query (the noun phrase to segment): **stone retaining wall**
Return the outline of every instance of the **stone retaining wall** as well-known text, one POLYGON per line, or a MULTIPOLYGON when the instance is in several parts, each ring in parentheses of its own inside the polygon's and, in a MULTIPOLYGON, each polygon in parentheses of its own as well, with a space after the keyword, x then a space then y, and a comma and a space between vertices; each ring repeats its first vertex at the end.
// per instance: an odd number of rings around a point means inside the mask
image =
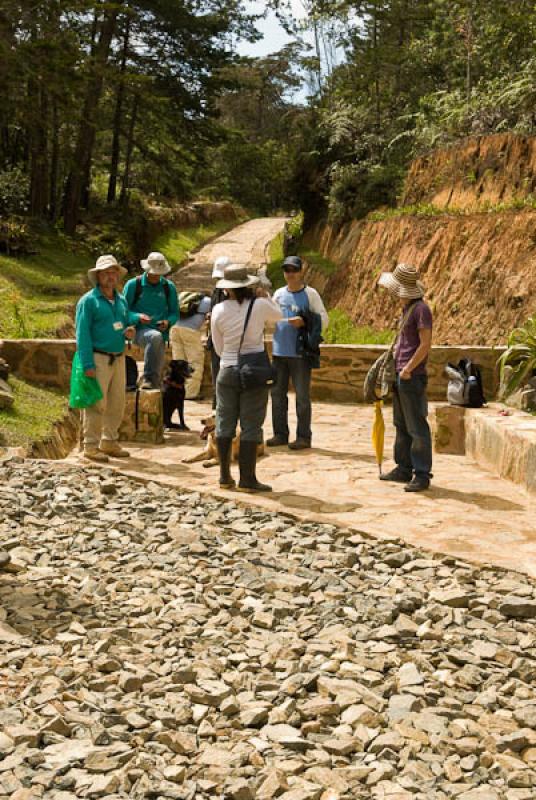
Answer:
MULTIPOLYGON (((387 347, 379 345, 322 345, 321 368, 313 373, 313 399, 329 402, 350 403, 363 401, 362 388, 366 372, 375 360, 387 347)), ((42 385, 57 387, 65 390, 69 387, 70 367, 75 347, 74 340, 20 340, 0 340, 0 355, 10 363, 13 372, 20 377, 42 385)), ((455 347, 439 346, 432 349, 429 365, 429 396, 431 400, 446 400, 447 379, 443 372, 447 361, 456 362, 462 357, 469 357, 481 367, 486 395, 490 400, 495 397, 498 386, 498 373, 496 362, 503 348, 495 347, 455 347)), ((207 353, 202 391, 202 397, 209 397, 211 392, 209 353, 207 353)), ((129 353, 138 360, 142 359, 141 350, 134 345, 129 353)), ((168 359, 172 352, 168 349, 168 359)))
POLYGON ((508 409, 505 416, 505 407, 498 404, 492 403, 485 408, 475 409, 438 405, 431 419, 434 431, 434 448, 436 452, 457 455, 467 455, 486 469, 493 472, 502 478, 514 482, 531 494, 536 495, 536 419, 531 415, 521 411, 508 409))
POLYGON ((71 452, 79 440, 80 432, 80 413, 76 410, 68 410, 63 418, 54 425, 54 429, 50 435, 45 439, 34 443, 30 451, 29 455, 34 458, 57 459, 63 459, 71 452))

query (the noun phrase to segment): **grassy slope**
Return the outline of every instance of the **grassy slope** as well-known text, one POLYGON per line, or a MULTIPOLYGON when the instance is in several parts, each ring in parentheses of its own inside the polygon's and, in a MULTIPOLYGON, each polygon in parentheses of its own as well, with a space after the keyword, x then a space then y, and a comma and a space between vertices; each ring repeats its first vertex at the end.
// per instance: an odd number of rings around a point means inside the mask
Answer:
MULTIPOLYGON (((393 334, 389 331, 378 331, 368 327, 356 327, 345 313, 337 309, 330 309, 329 313, 330 321, 328 329, 324 334, 325 344, 389 344, 392 340, 393 334)), ((285 284, 281 265, 284 257, 283 248, 283 233, 279 233, 271 243, 269 251, 270 261, 266 270, 275 290, 285 284)), ((334 274, 337 265, 306 245, 299 247, 299 255, 316 269, 328 275, 334 274)))
POLYGON ((37 387, 22 381, 14 376, 10 376, 9 383, 15 393, 15 404, 10 410, 0 410, 0 443, 9 446, 27 446, 46 437, 51 433, 54 423, 61 419, 67 411, 67 398, 57 391, 37 387))
POLYGON ((78 246, 70 245, 64 237, 51 234, 41 239, 38 254, 23 257, 0 255, 0 337, 11 338, 36 338, 54 336, 57 329, 68 323, 72 315, 72 309, 82 290, 82 277, 92 263, 92 256, 78 246))
MULTIPOLYGON (((40 239, 37 254, 25 257, 0 255, 0 338, 47 338, 56 336, 58 330, 72 322, 74 306, 86 287, 85 278, 86 272, 94 263, 94 257, 86 250, 57 234, 50 234, 40 239)), ((55 422, 63 417, 67 406, 66 398, 55 392, 36 387, 11 377, 10 383, 15 393, 15 406, 9 411, 0 411, 0 441, 10 446, 26 446, 47 436, 55 422)), ((230 227, 228 221, 181 230, 172 230, 161 236, 153 248, 165 252, 173 265, 178 266, 186 260, 187 253, 230 227)))
POLYGON ((171 265, 175 268, 183 265, 187 258, 188 254, 215 237, 220 235, 239 224, 239 220, 233 221, 225 220, 190 228, 167 231, 159 236, 154 243, 154 250, 164 253, 171 265))

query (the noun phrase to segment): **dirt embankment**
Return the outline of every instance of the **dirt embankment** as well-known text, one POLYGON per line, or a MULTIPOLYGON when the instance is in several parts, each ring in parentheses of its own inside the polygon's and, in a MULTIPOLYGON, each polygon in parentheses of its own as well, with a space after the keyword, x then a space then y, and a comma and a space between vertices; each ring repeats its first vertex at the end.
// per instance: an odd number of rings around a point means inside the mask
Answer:
POLYGON ((511 136, 493 136, 465 142, 458 152, 452 149, 438 152, 415 162, 409 171, 402 203, 431 203, 444 208, 444 212, 423 216, 409 214, 375 221, 369 219, 350 223, 337 231, 321 224, 313 232, 319 250, 340 267, 328 283, 324 295, 329 306, 341 308, 357 323, 382 328, 392 326, 395 309, 389 297, 374 287, 381 270, 392 270, 398 261, 412 262, 420 269, 435 316, 435 343, 440 344, 501 344, 510 330, 536 311, 536 209, 529 207, 493 210, 496 203, 511 204, 529 200, 536 185, 536 139, 511 136), (466 188, 460 175, 470 168, 481 177, 466 188), (485 210, 453 214, 446 202, 458 209, 489 208, 485 210), (492 174, 487 172, 493 157, 503 166, 492 174), (449 169, 453 169, 449 185, 449 169))
POLYGON ((509 134, 498 134, 491 136, 470 138, 456 146, 434 151, 415 160, 409 169, 401 201, 402 206, 427 203, 442 208, 472 210, 485 210, 496 205, 521 202, 532 196, 536 196, 536 137, 516 136, 509 134))

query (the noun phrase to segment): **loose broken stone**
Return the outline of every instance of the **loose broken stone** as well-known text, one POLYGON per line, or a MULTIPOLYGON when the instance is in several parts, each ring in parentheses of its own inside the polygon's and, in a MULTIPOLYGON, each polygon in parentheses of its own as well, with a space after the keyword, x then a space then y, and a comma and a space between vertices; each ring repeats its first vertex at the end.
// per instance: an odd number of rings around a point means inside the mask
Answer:
POLYGON ((298 523, 282 515, 147 484, 143 486, 110 471, 67 464, 26 461, 4 465, 0 487, 0 529, 3 545, 23 571, 6 573, 0 585, 0 621, 11 640, 0 641, 0 796, 65 800, 75 797, 153 797, 206 800, 212 797, 341 800, 533 800, 536 761, 536 641, 527 616, 536 594, 532 579, 423 553, 399 542, 375 540, 315 522, 298 523))

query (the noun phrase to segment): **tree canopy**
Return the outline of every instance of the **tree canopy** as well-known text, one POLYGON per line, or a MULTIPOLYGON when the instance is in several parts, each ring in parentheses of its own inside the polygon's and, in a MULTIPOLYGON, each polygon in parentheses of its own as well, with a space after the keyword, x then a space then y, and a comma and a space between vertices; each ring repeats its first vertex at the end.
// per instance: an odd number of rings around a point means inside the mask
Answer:
POLYGON ((394 202, 410 158, 423 150, 467 135, 509 130, 533 132, 536 121, 536 4, 527 0, 303 0, 306 19, 293 20, 289 0, 268 2, 295 40, 269 55, 248 58, 237 54, 237 41, 260 37, 245 0, 42 0, 3 0, 0 17, 0 213, 24 213, 62 221, 70 234, 94 195, 108 203, 125 207, 133 191, 179 200, 201 195, 231 198, 260 213, 302 207, 309 218, 328 213, 334 222, 364 214, 372 207, 394 202))

